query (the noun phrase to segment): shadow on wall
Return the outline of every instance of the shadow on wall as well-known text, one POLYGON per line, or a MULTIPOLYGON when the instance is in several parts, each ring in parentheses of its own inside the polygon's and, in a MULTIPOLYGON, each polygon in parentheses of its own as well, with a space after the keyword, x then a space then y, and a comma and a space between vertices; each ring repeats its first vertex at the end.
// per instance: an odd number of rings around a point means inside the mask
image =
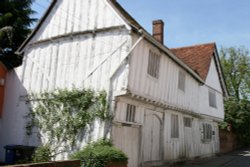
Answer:
POLYGON ((29 111, 29 106, 26 101, 24 97, 27 95, 27 91, 23 85, 15 70, 10 70, 12 71, 8 71, 6 78, 5 87, 5 95, 3 109, 2 117, 0 119, 0 161, 5 161, 5 151, 4 146, 9 145, 21 145, 34 146, 39 144, 40 142, 37 137, 38 136, 27 136, 26 133, 26 119, 25 117, 29 111))

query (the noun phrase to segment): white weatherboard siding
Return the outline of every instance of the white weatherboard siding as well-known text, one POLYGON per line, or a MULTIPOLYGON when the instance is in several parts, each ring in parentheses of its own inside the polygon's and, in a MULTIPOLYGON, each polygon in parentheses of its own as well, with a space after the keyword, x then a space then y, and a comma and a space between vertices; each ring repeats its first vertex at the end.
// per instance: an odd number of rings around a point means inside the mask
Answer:
POLYGON ((217 70, 216 69, 216 65, 214 59, 214 57, 211 62, 208 74, 206 80, 205 85, 200 87, 200 98, 199 109, 202 114, 213 116, 222 119, 224 119, 224 110, 223 95, 217 70), (215 92, 216 96, 216 101, 217 107, 215 108, 209 106, 209 99, 208 101, 209 94, 209 90, 213 90, 215 92), (205 107, 206 106, 208 107, 205 107))
MULTIPOLYGON (((127 46, 129 43, 129 37, 124 30, 119 30, 115 31, 98 34, 94 37, 91 35, 80 35, 72 39, 67 37, 63 40, 57 40, 49 44, 46 43, 38 44, 28 50, 25 58, 23 67, 24 73, 23 77, 24 85, 29 91, 38 92, 45 90, 52 90, 56 88, 74 87, 90 87, 97 90, 103 89, 108 91, 110 78, 126 55, 127 51, 127 46)), ((126 85, 126 81, 120 82, 119 83, 124 85, 116 85, 117 89, 120 89, 126 85)))
POLYGON ((222 90, 218 74, 216 67, 215 61, 214 58, 211 61, 210 67, 206 80, 206 85, 210 86, 211 87, 217 91, 220 92, 222 92, 222 90))
MULTIPOLYGON (((105 90, 109 93, 109 89, 120 92, 126 89, 127 83, 128 68, 121 68, 112 79, 112 84, 110 84, 110 79, 121 63, 126 56, 131 44, 129 33, 125 26, 115 27, 118 25, 122 25, 123 23, 116 13, 113 11, 106 1, 102 0, 85 0, 87 1, 77 0, 72 1, 66 0, 59 0, 47 19, 37 33, 24 50, 24 56, 23 65, 11 73, 8 77, 6 91, 6 102, 4 106, 3 116, 0 120, 0 133, 4 135, 0 139, 0 161, 4 161, 4 151, 3 146, 12 144, 33 145, 37 145, 36 136, 27 137, 25 134, 26 121, 24 117, 29 110, 25 97, 29 93, 37 93, 45 91, 51 91, 58 88, 91 88, 95 90, 105 90), (74 12, 74 18, 66 14, 74 12), (99 31, 90 31, 82 33, 77 33, 87 30, 95 30, 99 31), (73 37, 66 34, 76 32, 73 37), (82 20, 73 19, 80 16, 82 20), (100 28, 109 28, 104 30, 100 28), (67 15, 67 20, 64 19, 67 15), (56 38, 48 39, 52 37, 56 38)), ((94 131, 89 138, 96 139, 102 137, 104 131, 103 126, 96 122, 93 128, 94 131)), ((79 145, 86 143, 88 139, 84 139, 79 145)), ((62 155, 59 158, 67 159, 67 155, 62 155)))
POLYGON ((151 44, 145 40, 139 44, 137 48, 133 51, 130 62, 129 79, 129 90, 134 94, 156 102, 161 103, 175 107, 185 110, 190 111, 197 114, 202 114, 216 117, 220 119, 224 119, 223 97, 219 83, 218 75, 217 74, 214 61, 212 61, 207 80, 205 84, 203 85, 196 80, 188 73, 184 70, 166 55, 151 44), (150 50, 157 53, 161 56, 160 62, 159 77, 155 78, 151 76, 147 73, 149 52, 150 50), (216 94, 217 108, 213 108, 209 106, 208 91, 210 87, 216 90, 216 94), (178 79, 179 71, 183 71, 185 75, 185 90, 183 91, 178 88, 178 79), (215 76, 215 79, 212 77, 215 76))
MULTIPOLYGON (((4 151, 3 146, 11 144, 38 145, 34 136, 28 138, 25 134, 25 116, 29 107, 25 97, 28 93, 39 93, 45 91, 50 91, 60 88, 91 88, 95 90, 106 90, 111 97, 111 110, 115 110, 114 123, 112 127, 111 137, 115 145, 129 155, 129 167, 135 167, 141 165, 147 165, 155 161, 165 161, 211 155, 219 151, 218 126, 216 121, 223 119, 223 99, 214 60, 212 61, 208 76, 204 86, 166 54, 144 38, 134 34, 126 24, 106 0, 58 0, 48 16, 24 49, 24 58, 23 65, 9 74, 7 78, 6 97, 7 101, 4 105, 3 117, 0 121, 0 135, 4 134, 0 139, 0 160, 4 161, 4 151), (148 74, 148 59, 150 51, 155 54, 160 56, 159 75, 155 73, 154 65, 150 70, 151 74, 155 74, 156 79, 148 74), (201 139, 202 123, 209 123, 212 127, 213 132, 212 140, 204 143, 201 139), (178 138, 171 138, 171 114, 178 115, 178 121, 179 133, 178 138), (209 106, 208 90, 212 88, 216 93, 217 108, 213 108, 209 106), (127 104, 135 106, 135 119, 126 120, 127 104), (184 91, 178 88, 179 72, 185 75, 184 91), (184 127, 183 118, 188 116, 192 121, 192 127, 184 127)), ((89 139, 94 140, 103 136, 104 126, 98 121, 92 126, 93 132, 87 138, 77 142, 79 147, 84 145, 89 139)), ((58 158, 67 159, 67 153, 58 158)))
POLYGON ((115 26, 124 25, 124 23, 113 10, 108 3, 104 0, 58 0, 55 6, 45 21, 39 32, 36 34, 32 41, 37 41, 47 39, 53 37, 70 33, 75 32, 79 32, 89 30, 99 29, 102 28, 115 26))
POLYGON ((132 93, 145 97, 154 101, 164 103, 173 106, 192 111, 198 113, 200 112, 198 107, 199 105, 199 83, 187 73, 184 70, 186 80, 185 83, 185 91, 178 89, 178 78, 179 70, 183 70, 179 66, 166 55, 158 50, 158 49, 150 44, 145 40, 139 44, 132 54, 132 57, 130 61, 129 85, 129 89, 130 89, 132 93), (157 53, 161 56, 160 63, 159 78, 153 78, 147 73, 148 63, 149 49, 157 53))
POLYGON ((127 152, 132 151, 128 158, 132 158, 128 166, 133 167, 134 162, 138 162, 133 158, 140 156, 139 162, 140 160, 143 165, 151 162, 149 161, 165 161, 181 159, 192 158, 199 156, 210 156, 218 152, 219 152, 219 141, 218 124, 210 120, 201 119, 197 117, 193 117, 189 115, 180 113, 175 111, 162 108, 138 99, 133 98, 129 97, 121 97, 117 99, 117 111, 113 122, 120 123, 124 123, 114 126, 113 132, 115 143, 119 148, 121 148, 127 152), (127 141, 116 140, 116 136, 123 136, 124 133, 129 135, 129 130, 134 132, 130 134, 136 136, 134 131, 136 128, 140 130, 141 136, 139 140, 139 146, 136 147, 139 151, 134 150, 135 145, 134 144, 135 140, 127 141), (202 123, 209 123, 212 127, 213 132, 214 130, 214 135, 212 135, 212 140, 208 142, 204 142, 201 140, 202 132, 202 123), (178 115, 179 129, 179 138, 171 138, 171 114, 178 115), (126 122, 126 109, 127 104, 135 105, 136 107, 135 122, 133 123, 126 122), (183 117, 191 118, 191 127, 184 127, 183 117), (120 127, 118 132, 117 127, 120 127))
MULTIPOLYGON (((63 41, 57 40, 50 45, 44 44, 39 44, 30 49, 25 56, 24 65, 23 65, 19 76, 21 81, 23 81, 23 86, 29 93, 33 92, 37 93, 45 91, 52 90, 59 88, 67 88, 71 89, 73 87, 80 88, 84 87, 96 90, 105 90, 109 92, 111 76, 116 70, 126 55, 127 46, 129 43, 129 36, 122 30, 112 32, 97 34, 94 39, 91 35, 82 36, 72 39, 66 39, 63 41), (107 44, 101 42, 100 40, 105 40, 107 44)), ((114 92, 126 89, 127 81, 127 73, 126 68, 113 79, 112 88, 114 92)), ((103 136, 103 129, 98 122, 96 122, 93 129, 94 130, 90 139, 95 140, 103 136)), ((33 143, 27 142, 23 143, 24 139, 20 139, 19 143, 32 145, 33 143)), ((20 110, 21 113, 27 111, 27 107, 20 110)), ((59 157, 59 159, 64 159, 68 157, 65 155, 59 157)), ((13 144, 8 142, 3 144, 13 144)), ((84 143, 88 142, 85 138, 84 143)), ((22 94, 17 97, 26 95, 22 94)), ((25 118, 19 117, 20 120, 25 118)), ((25 105, 25 101, 21 101, 25 105)), ((25 132, 25 128, 24 130, 19 132, 25 132)))
POLYGON ((218 144, 219 139, 218 128, 218 124, 214 122, 208 121, 194 117, 190 118, 192 119, 191 128, 187 127, 184 127, 183 117, 189 117, 191 116, 187 115, 178 113, 179 125, 179 138, 171 138, 171 114, 175 114, 177 113, 173 111, 169 110, 165 113, 165 127, 164 134, 165 132, 164 148, 165 152, 164 153, 164 160, 173 160, 180 159, 193 158, 199 156, 209 156, 218 152, 219 152, 219 142, 218 144), (203 122, 207 122, 211 124, 212 125, 212 129, 215 133, 216 134, 212 136, 212 140, 209 142, 202 142, 201 137, 201 132, 202 124, 203 122))
POLYGON ((216 95, 216 101, 217 107, 215 108, 209 106, 209 102, 208 97, 209 99, 209 94, 210 87, 205 86, 201 86, 199 91, 200 93, 200 98, 199 100, 200 102, 198 106, 201 114, 202 114, 215 117, 222 120, 224 119, 224 109, 223 96, 221 92, 219 92, 215 91, 216 95))

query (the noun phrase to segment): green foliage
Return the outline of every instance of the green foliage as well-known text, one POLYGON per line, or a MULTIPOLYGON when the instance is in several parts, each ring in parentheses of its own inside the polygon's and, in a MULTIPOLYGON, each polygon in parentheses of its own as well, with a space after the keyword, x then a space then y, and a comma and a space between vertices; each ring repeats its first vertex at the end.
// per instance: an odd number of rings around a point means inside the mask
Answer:
POLYGON ((75 89, 69 90, 65 89, 61 89, 53 92, 46 92, 39 95, 32 95, 30 100, 34 101, 34 107, 27 117, 30 120, 27 122, 26 129, 27 135, 29 135, 36 131, 40 132, 41 137, 48 139, 47 144, 53 146, 52 150, 56 155, 56 151, 63 143, 67 143, 71 147, 75 145, 76 139, 78 135, 82 135, 87 126, 92 124, 94 120, 98 119, 101 121, 109 120, 111 118, 108 113, 108 104, 106 100, 106 94, 104 91, 97 93, 91 90, 81 89, 75 89))
POLYGON ((1 0, 0 3, 0 46, 2 49, 7 48, 11 48, 14 50, 16 50, 24 40, 30 32, 30 26, 36 19, 29 17, 35 12, 31 9, 31 5, 33 1, 34 0, 1 0))
POLYGON ((245 99, 238 100, 237 98, 231 97, 225 100, 225 123, 224 123, 220 126, 226 128, 229 123, 232 127, 232 130, 237 133, 243 143, 244 144, 249 145, 250 143, 250 133, 249 128, 250 130, 250 123, 249 125, 250 119, 250 101, 245 99))
POLYGON ((244 47, 236 48, 230 47, 232 48, 223 48, 220 53, 221 57, 221 62, 228 90, 231 96, 230 98, 226 99, 224 103, 225 107, 225 122, 221 124, 221 128, 225 128, 229 125, 231 126, 233 131, 237 133, 241 140, 245 144, 250 144, 250 123, 249 125, 250 119, 250 63, 250 59, 248 50, 244 47))
POLYGON ((71 159, 77 159, 82 160, 86 167, 104 167, 110 162, 127 162, 128 159, 126 155, 120 150, 114 147, 113 146, 110 140, 101 139, 96 142, 93 142, 89 144, 82 150, 71 155, 71 159))
POLYGON ((237 48, 232 47, 230 48, 222 48, 220 52, 221 62, 227 86, 228 89, 230 94, 239 100, 243 98, 250 98, 250 60, 249 53, 247 49, 243 47, 237 48))
POLYGON ((22 63, 22 56, 15 54, 15 52, 17 49, 22 43, 26 38, 30 32, 30 25, 37 19, 31 18, 31 15, 35 12, 31 9, 31 5, 33 1, 34 0, 1 0, 0 3, 0 61, 9 69, 11 69, 21 65, 22 63))
POLYGON ((47 162, 51 161, 52 155, 51 148, 47 145, 43 146, 41 146, 37 148, 36 148, 35 152, 32 157, 32 161, 35 163, 43 162, 47 162))

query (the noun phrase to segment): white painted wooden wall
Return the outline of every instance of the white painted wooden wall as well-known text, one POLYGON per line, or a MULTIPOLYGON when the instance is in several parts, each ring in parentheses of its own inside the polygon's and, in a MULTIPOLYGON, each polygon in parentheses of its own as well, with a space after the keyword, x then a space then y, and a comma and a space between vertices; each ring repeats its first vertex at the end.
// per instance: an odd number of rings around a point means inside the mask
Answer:
MULTIPOLYGON (((164 53, 147 41, 143 40, 133 52, 130 62, 129 79, 129 89, 133 94, 165 104, 176 107, 181 108, 185 110, 191 111, 198 114, 203 114, 216 117, 216 118, 223 119, 224 117, 223 98, 222 91, 220 87, 217 73, 215 69, 215 65, 214 61, 212 61, 208 76, 206 81, 204 85, 199 84, 190 74, 184 71, 186 75, 185 91, 178 89, 178 76, 179 70, 184 70, 172 60, 164 53), (147 73, 149 50, 151 50, 161 55, 160 66, 159 78, 157 79, 152 77, 147 73), (213 108, 209 106, 208 95, 208 90, 211 88, 216 91, 217 104, 218 108, 213 108)), ((138 38, 135 35, 134 38, 138 38)))
MULTIPOLYGON (((55 7, 51 12, 48 18, 25 49, 23 66, 16 69, 13 73, 8 76, 7 82, 11 87, 6 88, 8 103, 5 103, 3 117, 0 121, 0 134, 5 137, 0 136, 0 160, 4 159, 4 151, 3 146, 9 144, 18 144, 33 145, 38 143, 32 138, 25 137, 25 121, 24 117, 28 109, 26 102, 22 97, 32 92, 37 93, 58 88, 87 87, 97 90, 110 90, 110 78, 119 66, 122 61, 126 56, 132 44, 132 38, 127 28, 114 28, 117 26, 126 26, 125 22, 114 11, 105 0, 58 0, 55 7), (87 30, 95 30, 96 33, 82 34, 87 30), (112 28, 104 32, 98 30, 103 28, 112 28), (69 35, 71 33, 79 33, 73 37, 69 35), (59 35, 66 35, 65 37, 59 35)), ((202 86, 188 74, 186 76, 186 92, 181 92, 177 87, 178 72, 181 68, 147 41, 143 40, 133 51, 129 66, 122 68, 113 79, 112 86, 113 95, 122 90, 127 90, 127 85, 130 92, 148 99, 192 111, 199 114, 201 113, 221 118, 223 118, 223 105, 221 92, 218 88, 218 108, 213 111, 208 105, 208 86, 202 86), (149 49, 152 49, 161 55, 160 72, 159 79, 154 79, 147 74, 147 65, 149 49)), ((118 102, 116 108, 116 114, 115 121, 120 122, 124 122, 126 112, 125 108, 126 104, 133 104, 137 106, 136 121, 135 126, 139 126, 145 134, 153 130, 144 126, 145 116, 148 112, 153 113, 163 120, 162 141, 165 150, 160 150, 162 153, 162 158, 166 160, 179 158, 185 154, 184 146, 184 134, 183 129, 180 129, 180 140, 175 140, 169 139, 169 125, 170 113, 176 112, 155 106, 143 101, 137 102, 132 97, 123 102, 118 102)), ((201 120, 194 118, 194 126, 191 132, 195 135, 194 143, 191 143, 192 156, 214 153, 218 148, 217 140, 208 145, 200 143, 199 127, 201 120)), ((156 160, 155 154, 147 155, 141 154, 144 150, 159 153, 159 145, 154 151, 152 145, 149 147, 141 147, 139 159, 156 160)), ((93 137, 95 139, 101 136, 102 130, 101 125, 97 123, 93 137)), ((156 118, 149 117, 148 122, 156 122, 156 129, 160 128, 156 118)), ((205 82, 217 90, 216 83, 210 80, 205 82)), ((146 137, 140 134, 141 144, 146 143, 146 137)), ((215 75, 215 71, 211 69, 211 76, 215 75)), ((217 124, 214 122, 214 129, 217 130, 217 124)), ((184 115, 179 113, 181 120, 184 115)), ((180 120, 180 128, 183 126, 180 120)), ((159 140, 151 136, 151 139, 159 140)), ((136 130, 131 132, 134 135, 136 130)))
POLYGON ((50 13, 48 18, 45 22, 40 30, 32 41, 37 41, 47 39, 52 37, 66 34, 74 32, 79 32, 89 30, 99 29, 102 28, 115 26, 124 25, 123 20, 115 13, 113 8, 110 6, 106 0, 58 0, 54 9, 50 13))
MULTIPOLYGON (((24 97, 29 93, 37 93, 45 91, 50 91, 59 88, 70 88, 74 87, 79 88, 83 87, 98 90, 106 90, 108 93, 110 89, 110 78, 117 69, 126 55, 131 44, 131 38, 126 28, 122 27, 125 26, 123 21, 114 11, 105 0, 58 0, 55 7, 35 36, 29 43, 24 51, 24 58, 23 65, 11 73, 8 77, 6 91, 6 102, 4 106, 3 117, 0 121, 0 161, 4 161, 4 151, 3 146, 11 144, 37 145, 36 136, 28 137, 25 134, 25 130, 26 122, 24 117, 29 109, 24 97), (80 33, 87 30, 92 30, 96 33, 80 33), (78 35, 71 36, 67 33, 78 33, 78 35), (106 31, 98 31, 104 28, 110 28, 106 31), (120 29, 114 26, 121 26, 120 29), (66 35, 63 37, 59 35, 66 35)), ((118 91, 126 89, 128 70, 127 68, 122 68, 113 79, 112 86, 112 91, 118 91)), ((102 124, 96 122, 94 126, 94 131, 91 137, 93 140, 102 137, 104 128, 102 124)), ((59 157, 62 158, 67 158, 66 154, 59 157)), ((84 138, 83 144, 87 142, 84 138)))
MULTIPOLYGON (((208 120, 202 119, 171 110, 165 110, 164 108, 156 107, 155 105, 149 104, 143 101, 134 99, 132 101, 131 97, 121 97, 117 99, 117 110, 114 122, 117 122, 129 124, 133 127, 134 126, 140 126, 142 129, 141 137, 139 143, 140 153, 140 163, 144 164, 151 161, 165 161, 190 158, 210 156, 214 154, 219 152, 219 139, 218 124, 212 120, 208 120), (204 143, 201 139, 201 131, 202 123, 207 123, 211 124, 212 130, 216 133, 213 136, 211 141, 204 143), (177 114, 179 122, 179 138, 171 138, 171 114, 177 114), (127 104, 136 105, 136 112, 135 123, 126 122, 126 108, 127 104), (191 128, 184 127, 183 117, 188 117, 192 119, 192 123, 191 128), (162 129, 160 126, 160 122, 162 122, 162 129), (155 119, 157 115, 158 119, 155 119), (147 116, 151 115, 151 117, 147 116)), ((123 148, 127 148, 124 150, 128 150, 134 148, 133 141, 128 141, 120 140, 116 147, 123 148)), ((127 130, 123 131, 121 127, 119 131, 115 130, 115 136, 123 136, 124 132, 127 136, 134 134, 133 133, 129 134, 127 130)), ((137 153, 136 151, 133 153, 137 153)))

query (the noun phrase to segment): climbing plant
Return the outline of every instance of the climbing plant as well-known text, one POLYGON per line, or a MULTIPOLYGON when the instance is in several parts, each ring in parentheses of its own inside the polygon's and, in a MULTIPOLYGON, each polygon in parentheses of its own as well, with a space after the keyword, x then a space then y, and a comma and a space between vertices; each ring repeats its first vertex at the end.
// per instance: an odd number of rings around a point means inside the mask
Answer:
POLYGON ((98 119, 102 121, 111 119, 111 117, 108 113, 108 104, 106 98, 106 92, 102 91, 98 93, 92 90, 84 89, 74 89, 70 90, 66 89, 61 89, 51 92, 45 92, 38 95, 30 95, 29 97, 32 102, 32 108, 30 112, 27 116, 28 121, 27 122, 26 129, 27 135, 31 135, 33 133, 38 133, 42 138, 46 138, 46 145, 55 146, 52 150, 52 152, 56 152, 55 150, 63 144, 67 143, 68 145, 73 146, 75 145, 77 137, 85 131, 86 133, 86 127, 92 124, 94 120, 98 119))

